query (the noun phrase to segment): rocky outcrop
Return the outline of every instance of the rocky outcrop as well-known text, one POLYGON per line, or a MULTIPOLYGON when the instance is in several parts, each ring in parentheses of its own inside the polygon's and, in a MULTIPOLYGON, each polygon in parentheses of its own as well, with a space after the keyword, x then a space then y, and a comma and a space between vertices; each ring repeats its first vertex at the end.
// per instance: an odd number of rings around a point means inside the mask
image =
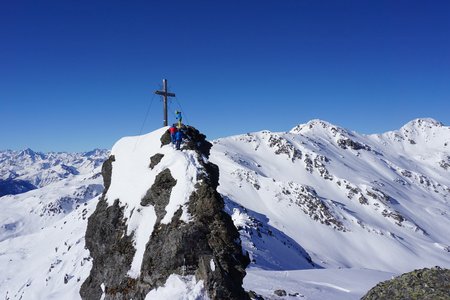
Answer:
MULTIPOLYGON (((164 169, 157 175, 153 184, 141 201, 141 207, 153 205, 157 217, 157 221, 145 247, 140 274, 137 278, 131 278, 126 274, 129 270, 136 250, 133 245, 133 234, 127 236, 127 221, 124 217, 124 208, 118 198, 113 205, 108 206, 105 195, 110 184, 114 158, 107 159, 102 169, 105 183, 105 191, 99 202, 95 211, 89 219, 86 235, 86 246, 89 250, 93 259, 93 265, 90 275, 83 284, 80 293, 83 299, 99 299, 104 295, 106 299, 144 299, 150 290, 162 286, 172 273, 184 276, 195 275, 197 280, 203 280, 205 289, 210 299, 250 299, 242 287, 242 283, 249 260, 248 255, 243 254, 239 234, 230 217, 224 210, 224 201, 216 189, 218 185, 219 171, 217 166, 207 161, 211 145, 197 129, 188 126, 183 128, 186 136, 182 149, 194 150, 197 154, 201 169, 198 176, 194 191, 190 196, 186 207, 190 217, 188 222, 181 218, 183 211, 181 207, 175 213, 169 223, 161 221, 166 214, 166 207, 170 200, 171 192, 177 181, 172 175, 169 169, 164 169)), ((161 138, 162 146, 170 143, 170 134, 166 131, 161 138)), ((162 157, 152 156, 152 167, 158 164, 162 157)))
POLYGON ((286 197, 290 202, 297 205, 304 213, 314 220, 340 231, 346 232, 348 230, 339 218, 333 214, 333 210, 330 209, 318 195, 314 188, 298 184, 294 182, 289 182, 282 187, 281 194, 276 195, 276 197, 282 199, 280 196, 286 197))
POLYGON ((380 283, 370 290, 361 300, 389 299, 392 300, 409 299, 413 300, 432 299, 450 299, 450 270, 437 267, 429 269, 427 268, 410 272, 402 275, 394 279, 380 283))
POLYGON ((355 150, 364 150, 371 151, 371 149, 369 146, 365 145, 362 144, 349 138, 341 138, 343 139, 338 139, 337 142, 338 146, 342 148, 342 149, 346 149, 349 148, 355 150))
POLYGON ((172 189, 176 184, 176 180, 173 178, 169 169, 165 169, 165 170, 159 173, 155 179, 154 183, 150 189, 141 201, 141 205, 144 206, 153 205, 157 216, 156 226, 166 214, 165 208, 169 202, 172 189))
MULTIPOLYGON (((86 242, 86 246, 89 250, 91 256, 94 260, 90 275, 82 285, 80 292, 82 299, 100 299, 103 292, 101 287, 102 283, 107 289, 107 299, 123 299, 133 291, 133 297, 139 297, 136 292, 136 281, 130 278, 126 275, 130 267, 135 251, 132 240, 132 236, 126 236, 126 221, 123 217, 123 207, 121 207, 117 199, 112 206, 108 206, 107 202, 103 197, 99 202, 95 211, 88 219, 88 225, 85 238, 86 242)), ((141 292, 141 297, 146 297, 141 292)))
POLYGON ((158 153, 154 155, 150 158, 150 163, 149 168, 152 169, 158 164, 159 164, 159 163, 164 156, 163 154, 159 153, 158 153))
POLYGON ((268 141, 270 147, 275 149, 275 154, 280 155, 278 154, 282 154, 287 155, 289 159, 293 162, 297 159, 301 159, 302 157, 302 152, 294 146, 291 142, 284 138, 276 134, 271 134, 268 141))

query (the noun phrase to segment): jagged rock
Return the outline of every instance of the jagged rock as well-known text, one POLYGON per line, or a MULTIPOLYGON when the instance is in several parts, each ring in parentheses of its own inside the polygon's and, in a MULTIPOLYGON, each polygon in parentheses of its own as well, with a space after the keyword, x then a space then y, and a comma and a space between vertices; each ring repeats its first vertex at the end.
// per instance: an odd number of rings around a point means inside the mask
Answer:
POLYGON ((245 268, 249 262, 248 255, 243 255, 241 245, 237 245, 235 241, 240 241, 240 237, 237 230, 234 226, 230 216, 223 211, 223 199, 211 185, 205 184, 201 184, 191 196, 189 204, 189 212, 196 217, 199 222, 207 233, 207 243, 210 247, 209 254, 203 257, 203 267, 199 268, 197 272, 198 277, 205 280, 205 285, 209 292, 210 297, 214 299, 249 299, 242 287, 242 280, 245 275, 245 268), (205 259, 214 256, 215 272, 210 269, 210 261, 205 259))
MULTIPOLYGON (((198 131, 197 129, 188 125, 184 125, 180 128, 183 132, 185 137, 182 144, 182 149, 196 150, 201 154, 209 158, 210 151, 212 144, 206 140, 206 136, 198 131)), ((160 140, 161 142, 161 146, 167 145, 171 143, 171 139, 169 129, 163 135, 160 140)))
POLYGON ((102 173, 104 184, 104 192, 102 193, 106 194, 106 193, 109 188, 111 183, 112 169, 112 164, 115 160, 115 159, 114 155, 112 155, 103 163, 102 168, 102 173))
POLYGON ((287 185, 282 188, 281 194, 288 196, 290 202, 295 204, 300 207, 302 211, 314 220, 340 231, 347 231, 344 225, 337 217, 333 215, 331 211, 324 202, 320 198, 317 193, 312 187, 304 186, 297 184, 293 182, 288 182, 287 185))
POLYGON ((398 212, 394 211, 389 211, 386 209, 385 208, 382 212, 382 214, 384 217, 388 217, 394 219, 396 222, 397 220, 396 225, 401 226, 402 224, 405 220, 403 216, 398 212))
POLYGON ((165 145, 167 145, 171 143, 172 142, 171 137, 171 135, 168 129, 161 137, 160 139, 161 143, 161 147, 165 145))
MULTIPOLYGON (((359 194, 358 200, 360 204, 367 205, 369 204, 368 200, 362 193, 362 192, 360 188, 349 183, 348 182, 345 186, 346 189, 349 190, 347 196, 349 199, 353 199, 354 196, 359 194)), ((340 185, 339 181, 338 184, 339 185, 340 185)))
POLYGON ((448 170, 450 167, 450 157, 448 156, 447 155, 446 160, 441 160, 439 163, 440 167, 446 170, 448 170))
POLYGON ((412 176, 412 175, 411 171, 406 170, 402 170, 401 173, 402 175, 408 178, 411 178, 412 176))
POLYGON ((248 294, 251 300, 265 300, 264 297, 251 290, 251 291, 248 292, 248 294))
POLYGON ((337 141, 338 146, 342 148, 343 149, 347 149, 348 147, 354 150, 365 150, 370 151, 371 149, 369 146, 365 145, 364 145, 349 138, 342 138, 337 141))
POLYGON ((161 161, 164 156, 164 154, 158 153, 154 155, 150 158, 151 163, 150 161, 150 163, 149 168, 152 169, 161 161))
POLYGON ((362 299, 363 300, 387 299, 394 300, 398 300, 409 299, 414 300, 433 299, 450 299, 450 270, 437 267, 429 269, 427 268, 406 273, 394 279, 382 282, 378 284, 367 293, 362 299))
POLYGON ((314 160, 314 166, 318 171, 321 177, 325 178, 323 179, 333 180, 333 176, 329 173, 328 169, 325 167, 324 162, 329 162, 329 159, 325 156, 321 155, 317 155, 315 159, 314 160))
POLYGON ((302 152, 294 146, 291 142, 284 138, 278 135, 272 134, 269 138, 268 143, 269 141, 269 147, 274 148, 275 150, 275 154, 284 154, 288 156, 291 160, 293 162, 297 159, 301 159, 302 157, 302 152))
MULTIPOLYGON (((93 259, 93 265, 90 275, 83 284, 80 293, 83 299, 100 299, 103 293, 100 284, 104 284, 104 299, 144 299, 150 290, 163 285, 171 274, 188 275, 195 275, 197 280, 203 280, 206 292, 211 299, 250 299, 242 287, 242 282, 245 275, 245 268, 249 262, 249 256, 243 254, 239 234, 230 217, 224 210, 224 201, 216 189, 218 185, 219 171, 217 166, 207 161, 211 145, 197 129, 189 126, 183 126, 186 137, 183 148, 196 151, 201 166, 194 192, 190 196, 186 207, 191 219, 187 222, 180 219, 183 213, 182 206, 177 210, 169 223, 161 222, 166 214, 166 207, 169 202, 172 189, 177 183, 168 168, 158 173, 153 184, 141 201, 142 206, 154 205, 157 220, 144 252, 140 275, 135 280, 127 275, 136 250, 133 245, 133 234, 127 235, 127 221, 124 217, 124 206, 121 206, 119 199, 114 199, 114 205, 108 206, 105 196, 111 182, 113 155, 105 162, 102 169, 105 185, 105 190, 94 213, 89 217, 86 235, 86 246, 89 250, 93 259)), ((161 138, 162 145, 170 143, 170 136, 166 131, 161 138)), ((159 160, 155 155, 153 162, 159 160)))
POLYGON ((166 212, 165 208, 169 202, 172 189, 176 184, 177 181, 173 178, 169 169, 165 169, 160 173, 156 176, 154 184, 152 186, 141 201, 141 206, 146 206, 150 205, 154 206, 157 217, 156 225, 158 225, 162 218, 165 216, 166 212))
POLYGON ((184 149, 194 150, 203 155, 206 157, 209 157, 212 145, 208 140, 207 142, 206 137, 205 135, 201 133, 195 128, 191 126, 183 126, 184 133, 186 137, 183 148, 184 149))
POLYGON ((281 289, 277 289, 279 290, 275 290, 274 293, 276 295, 280 297, 283 297, 287 295, 286 291, 281 289))
POLYGON ((305 169, 310 173, 314 172, 313 171, 313 162, 310 158, 308 154, 306 154, 305 157, 304 161, 305 163, 305 169))
MULTIPOLYGON (((136 288, 136 282, 126 275, 130 267, 135 251, 133 244, 132 237, 126 235, 126 231, 127 224, 123 217, 123 207, 120 207, 118 198, 112 206, 108 206, 106 201, 103 197, 99 202, 95 211, 88 219, 88 224, 85 238, 87 247, 93 260, 93 264, 90 275, 82 285, 80 291, 81 299, 96 300, 101 299, 102 291, 100 286, 102 283, 107 287, 106 290, 107 299, 126 299, 126 296, 131 289, 136 288)), ((132 297, 140 297, 135 292, 132 297)), ((141 293, 140 296, 146 296, 141 293)))

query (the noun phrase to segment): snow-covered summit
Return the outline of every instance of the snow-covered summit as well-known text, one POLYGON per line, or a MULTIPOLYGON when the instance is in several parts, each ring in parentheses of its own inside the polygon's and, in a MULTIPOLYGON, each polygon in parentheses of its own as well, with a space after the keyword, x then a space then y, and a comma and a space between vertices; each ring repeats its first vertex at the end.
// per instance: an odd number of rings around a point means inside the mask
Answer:
POLYGON ((347 132, 346 130, 340 127, 323 120, 318 119, 314 119, 307 122, 308 123, 298 125, 291 129, 289 132, 295 134, 302 134, 310 132, 317 132, 324 131, 339 132, 343 133, 347 132))
POLYGON ((440 122, 430 118, 412 120, 397 130, 391 131, 381 134, 377 134, 366 136, 370 141, 377 144, 382 148, 389 148, 395 151, 391 152, 404 153, 404 157, 414 158, 421 161, 426 160, 433 160, 438 163, 447 160, 447 155, 450 148, 450 126, 446 126, 440 122))
POLYGON ((439 127, 443 127, 444 125, 443 123, 432 118, 418 118, 409 122, 402 127, 402 128, 407 127, 412 128, 410 127, 421 128, 426 128, 439 127))
POLYGON ((86 234, 86 245, 93 258, 93 266, 89 276, 84 282, 80 291, 82 297, 102 297, 118 299, 155 299, 170 294, 170 288, 164 288, 164 284, 175 283, 179 286, 176 294, 185 295, 187 299, 248 299, 241 285, 248 259, 241 250, 239 235, 230 216, 224 211, 223 200, 216 191, 218 176, 217 167, 207 161, 211 145, 199 131, 186 125, 183 129, 186 138, 181 150, 176 150, 170 141, 168 126, 142 136, 121 138, 114 146, 102 169, 105 185, 105 190, 94 212, 89 219, 86 234), (122 282, 129 282, 125 289, 122 282), (104 232, 112 233, 105 236, 104 232))

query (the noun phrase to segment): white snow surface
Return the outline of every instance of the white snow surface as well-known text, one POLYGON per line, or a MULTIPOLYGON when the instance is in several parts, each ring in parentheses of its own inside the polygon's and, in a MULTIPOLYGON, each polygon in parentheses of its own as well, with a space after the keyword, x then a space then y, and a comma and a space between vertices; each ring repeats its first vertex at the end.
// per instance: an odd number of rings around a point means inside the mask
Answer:
POLYGON ((202 280, 197 281, 194 276, 187 276, 183 277, 178 275, 171 274, 164 285, 149 292, 144 300, 162 300, 167 299, 190 300, 209 300, 209 298, 206 294, 204 288, 204 284, 202 280))
POLYGON ((18 195, 0 197, 0 226, 0 297, 7 299, 80 299, 79 290, 84 280, 88 277, 92 264, 89 252, 85 247, 84 237, 87 224, 87 217, 94 211, 98 197, 94 197, 102 191, 101 177, 91 179, 85 176, 77 176, 53 183, 42 188, 18 195), (95 189, 89 190, 93 184, 95 189))
POLYGON ((271 271, 251 268, 247 270, 247 275, 244 279, 244 289, 253 291, 267 299, 280 299, 280 298, 273 293, 277 290, 284 290, 287 294, 283 299, 322 299, 345 300, 355 300, 359 299, 366 294, 368 290, 374 286, 379 282, 391 279, 395 274, 381 271, 365 269, 326 269, 304 270, 271 271))

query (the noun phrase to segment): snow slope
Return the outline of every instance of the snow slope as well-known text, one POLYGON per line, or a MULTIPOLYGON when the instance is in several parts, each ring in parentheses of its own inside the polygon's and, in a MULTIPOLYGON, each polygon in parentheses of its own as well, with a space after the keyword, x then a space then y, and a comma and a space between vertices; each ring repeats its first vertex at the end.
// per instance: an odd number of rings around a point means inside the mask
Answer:
POLYGON ((343 300, 360 299, 367 291, 378 283, 392 278, 393 273, 364 269, 330 269, 308 270, 274 271, 251 269, 243 282, 246 289, 254 291, 268 299, 280 299, 280 297, 275 296, 274 291, 279 290, 284 290, 287 294, 283 299, 324 299, 343 300))
POLYGON ((11 195, 0 197, 0 264, 2 272, 0 272, 0 296, 6 299, 79 299, 78 291, 82 283, 89 274, 92 263, 89 253, 84 247, 84 235, 86 230, 87 218, 95 208, 97 196, 103 189, 102 180, 98 167, 92 175, 79 175, 50 184, 42 188, 18 195, 11 195))

